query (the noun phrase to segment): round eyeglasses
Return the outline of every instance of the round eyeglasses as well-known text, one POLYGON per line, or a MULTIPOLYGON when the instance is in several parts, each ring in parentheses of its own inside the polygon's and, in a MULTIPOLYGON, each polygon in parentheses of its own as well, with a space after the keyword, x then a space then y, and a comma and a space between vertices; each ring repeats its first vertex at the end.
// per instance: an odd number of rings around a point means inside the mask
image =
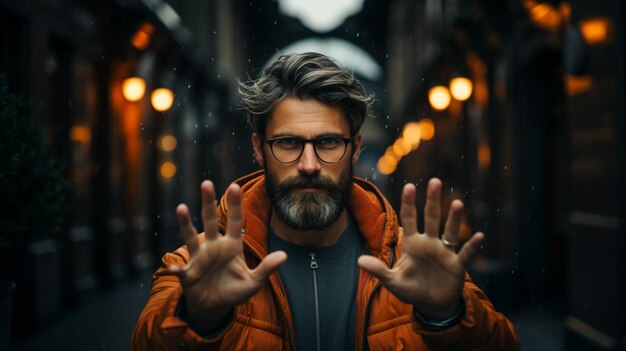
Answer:
POLYGON ((336 163, 342 159, 346 152, 348 144, 352 142, 352 138, 345 138, 334 136, 324 136, 312 139, 305 139, 294 136, 284 136, 265 140, 270 147, 272 153, 275 159, 282 163, 292 163, 298 160, 301 156, 304 150, 305 143, 312 143, 314 148, 315 153, 318 159, 326 163, 336 163))

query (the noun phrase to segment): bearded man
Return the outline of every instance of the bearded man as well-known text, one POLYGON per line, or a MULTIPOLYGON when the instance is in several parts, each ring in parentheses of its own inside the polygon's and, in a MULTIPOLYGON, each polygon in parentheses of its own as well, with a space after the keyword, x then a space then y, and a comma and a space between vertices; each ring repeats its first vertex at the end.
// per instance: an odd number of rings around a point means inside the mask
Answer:
POLYGON ((496 311, 485 295, 471 280, 465 270, 484 238, 483 233, 476 233, 457 250, 463 205, 460 200, 453 201, 443 231, 440 235, 442 181, 433 178, 428 183, 424 213, 425 233, 418 233, 415 203, 416 187, 408 183, 403 190, 400 213, 402 228, 395 212, 380 191, 371 183, 353 176, 353 165, 358 161, 362 138, 359 131, 372 102, 361 83, 326 56, 315 53, 283 55, 264 71, 258 80, 239 84, 243 102, 248 111, 255 157, 263 169, 239 179, 231 184, 217 206, 214 185, 208 180, 201 184, 203 232, 198 235, 191 222, 188 208, 181 203, 176 210, 182 237, 186 245, 164 256, 162 267, 155 273, 150 298, 133 333, 134 350, 177 349, 214 350, 519 350, 519 339, 514 327, 506 317, 496 311))

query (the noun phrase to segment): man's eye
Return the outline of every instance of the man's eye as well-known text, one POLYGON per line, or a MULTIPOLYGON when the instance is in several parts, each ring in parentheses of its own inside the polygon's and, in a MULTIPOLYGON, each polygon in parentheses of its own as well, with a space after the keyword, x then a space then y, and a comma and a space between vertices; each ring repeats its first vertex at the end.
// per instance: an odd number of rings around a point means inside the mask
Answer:
POLYGON ((341 139, 334 137, 327 137, 319 139, 317 142, 318 147, 330 149, 334 148, 339 146, 342 141, 341 139))
POLYGON ((279 147, 287 149, 296 148, 300 147, 301 143, 300 139, 294 138, 282 138, 276 141, 279 147))

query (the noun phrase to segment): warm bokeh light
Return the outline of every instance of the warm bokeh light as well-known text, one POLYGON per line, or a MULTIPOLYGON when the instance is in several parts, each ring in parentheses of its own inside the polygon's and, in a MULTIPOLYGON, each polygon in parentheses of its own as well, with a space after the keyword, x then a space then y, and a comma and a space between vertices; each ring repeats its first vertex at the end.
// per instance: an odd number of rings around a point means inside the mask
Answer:
POLYGON ((148 23, 144 23, 137 31, 133 36, 131 40, 132 45, 139 50, 144 50, 150 45, 151 37, 154 31, 154 26, 148 23))
POLYGON ((169 161, 168 161, 166 162, 165 162, 161 165, 160 170, 161 175, 165 178, 171 178, 175 175, 177 170, 175 164, 169 161))
POLYGON ((430 140, 434 137, 435 133, 435 129, 434 122, 427 118, 423 118, 419 123, 421 131, 421 139, 426 141, 430 140))
POLYGON ((570 4, 566 2, 562 2, 559 7, 560 12, 565 22, 569 22, 570 21, 572 9, 570 4))
POLYGON ((162 151, 169 152, 173 151, 176 148, 177 144, 177 140, 175 136, 171 135, 164 135, 159 138, 158 146, 162 151))
POLYGON ((385 155, 388 155, 392 157, 397 161, 399 161, 402 157, 401 155, 397 154, 394 150, 393 146, 389 146, 386 150, 385 155))
POLYGON ((151 103, 155 110, 162 112, 166 111, 170 109, 173 103, 174 97, 173 93, 170 89, 164 88, 158 88, 153 91, 151 95, 151 103))
POLYGON ((428 95, 429 101, 432 107, 436 110, 443 110, 447 108, 451 102, 451 98, 450 93, 447 87, 443 86, 435 86, 430 89, 428 95))
POLYGON ((83 144, 90 144, 92 135, 90 126, 79 125, 75 125, 71 127, 70 135, 70 139, 75 142, 83 144))
POLYGON ((397 161, 391 156, 387 155, 383 155, 379 160, 377 164, 377 171, 384 175, 388 175, 392 173, 396 170, 397 166, 397 161))
POLYGON ((411 146, 411 150, 415 150, 419 145, 421 137, 421 129, 418 122, 410 122, 405 125, 403 130, 402 137, 403 138, 408 141, 411 146))
POLYGON ((465 77, 454 77, 450 82, 450 91, 452 95, 456 100, 463 101, 467 100, 471 96, 473 89, 473 85, 471 80, 465 77))
POLYGON ((608 37, 609 29, 609 23, 607 19, 599 18, 595 18, 593 19, 585 20, 580 23, 580 29, 583 36, 585 40, 588 44, 597 44, 606 41, 608 37))
POLYGON ((478 148, 478 154, 477 152, 478 163, 481 168, 485 169, 489 167, 491 162, 491 151, 489 145, 486 143, 481 143, 478 148))
POLYGON ((590 76, 581 76, 565 75, 565 87, 568 95, 571 96, 577 95, 590 89, 592 85, 592 80, 590 76))
POLYGON ((395 153, 401 156, 405 156, 406 155, 411 151, 411 145, 407 140, 403 138, 399 138, 394 142, 393 149, 395 153))
POLYGON ((556 30, 560 28, 562 23, 562 14, 556 8, 549 4, 544 2, 540 3, 533 1, 526 1, 526 5, 529 11, 530 16, 534 23, 539 27, 549 30, 556 30))
POLYGON ((145 81, 141 78, 137 77, 131 77, 124 80, 122 84, 122 88, 124 97, 129 101, 138 101, 143 97, 145 93, 146 85, 145 81))

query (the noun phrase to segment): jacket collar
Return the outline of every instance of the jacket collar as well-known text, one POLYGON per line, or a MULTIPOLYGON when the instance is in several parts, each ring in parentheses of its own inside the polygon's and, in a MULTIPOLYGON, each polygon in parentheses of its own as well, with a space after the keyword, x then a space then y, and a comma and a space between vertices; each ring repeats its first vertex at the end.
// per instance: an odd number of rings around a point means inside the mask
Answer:
MULTIPOLYGON (((396 213, 378 188, 373 183, 354 176, 351 196, 348 202, 348 209, 358 224, 358 228, 366 240, 370 253, 387 263, 390 256, 390 251, 398 239, 398 223, 396 213)), ((244 214, 243 235, 243 241, 260 260, 268 254, 267 242, 271 211, 271 204, 266 191, 264 171, 260 170, 247 175, 234 181, 241 187, 243 193, 242 202, 244 214)), ((224 232, 226 225, 227 202, 225 194, 221 199, 218 209, 220 230, 224 232)))

